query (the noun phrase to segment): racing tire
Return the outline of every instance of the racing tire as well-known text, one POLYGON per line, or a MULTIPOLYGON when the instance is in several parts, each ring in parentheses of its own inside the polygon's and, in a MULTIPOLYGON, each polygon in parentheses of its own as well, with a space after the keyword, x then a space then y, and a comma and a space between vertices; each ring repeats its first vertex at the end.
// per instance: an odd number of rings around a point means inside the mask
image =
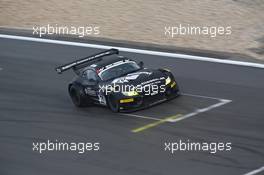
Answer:
POLYGON ((85 98, 87 98, 84 93, 84 92, 81 87, 74 85, 72 85, 69 90, 69 93, 72 101, 76 107, 85 107, 89 105, 87 104, 89 104, 87 99, 85 98))
POLYGON ((116 113, 119 112, 119 106, 120 108, 118 101, 118 99, 117 101, 114 95, 108 95, 107 98, 108 106, 111 111, 116 113))

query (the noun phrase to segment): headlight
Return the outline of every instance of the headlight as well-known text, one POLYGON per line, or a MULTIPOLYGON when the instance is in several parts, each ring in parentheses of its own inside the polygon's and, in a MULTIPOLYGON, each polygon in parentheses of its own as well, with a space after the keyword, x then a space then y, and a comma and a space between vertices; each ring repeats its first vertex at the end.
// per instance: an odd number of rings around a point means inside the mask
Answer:
POLYGON ((169 76, 165 81, 166 86, 167 85, 171 82, 171 78, 169 76))
POLYGON ((137 91, 130 91, 128 92, 122 92, 123 95, 128 96, 135 96, 139 95, 137 91))

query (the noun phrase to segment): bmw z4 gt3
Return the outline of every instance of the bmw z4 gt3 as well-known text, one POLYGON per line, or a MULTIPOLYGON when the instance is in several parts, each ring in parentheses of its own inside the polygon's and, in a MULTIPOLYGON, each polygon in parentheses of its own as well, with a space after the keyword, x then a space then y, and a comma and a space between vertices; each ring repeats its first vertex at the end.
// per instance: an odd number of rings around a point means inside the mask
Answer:
POLYGON ((68 84, 68 92, 75 106, 80 107, 84 107, 97 104, 109 107, 113 112, 127 112, 137 110, 155 105, 156 104, 172 99, 179 95, 179 87, 174 77, 170 71, 166 69, 149 69, 144 67, 142 62, 137 62, 124 56, 120 56, 118 49, 111 49, 72 62, 58 67, 55 69, 59 74, 69 69, 73 69, 76 75, 72 81, 68 84))

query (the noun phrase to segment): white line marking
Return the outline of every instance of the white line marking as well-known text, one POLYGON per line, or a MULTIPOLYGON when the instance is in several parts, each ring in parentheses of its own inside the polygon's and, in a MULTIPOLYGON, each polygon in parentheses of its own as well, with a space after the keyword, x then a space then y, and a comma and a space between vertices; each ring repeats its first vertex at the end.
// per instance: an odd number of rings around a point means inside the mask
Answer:
POLYGON ((213 97, 206 96, 198 95, 191 94, 185 93, 181 93, 181 95, 193 97, 202 98, 210 99, 217 100, 221 100, 221 98, 213 97))
POLYGON ((157 118, 144 116, 135 114, 123 113, 122 115, 134 117, 138 118, 147 119, 158 121, 161 121, 163 119, 159 119, 157 118))
POLYGON ((195 95, 186 93, 182 93, 182 95, 187 96, 195 97, 199 98, 203 98, 216 100, 220 101, 218 103, 211 105, 205 108, 198 109, 191 113, 187 114, 175 119, 171 119, 168 121, 172 122, 176 122, 192 117, 201 113, 203 113, 209 111, 213 109, 224 105, 233 101, 228 99, 223 99, 215 97, 204 96, 200 95, 195 95))
POLYGON ((213 109, 224 105, 231 102, 231 100, 221 99, 219 103, 214 104, 205 108, 195 110, 194 112, 187 114, 175 119, 169 119, 168 121, 172 122, 176 122, 192 117, 201 113, 203 113, 209 111, 213 109))
POLYGON ((27 41, 39 42, 44 43, 57 44, 74 46, 83 47, 93 48, 102 49, 106 49, 115 48, 125 52, 135 53, 151 55, 167 57, 177 58, 181 59, 194 60, 210 62, 216 63, 229 64, 234 65, 251 67, 258 68, 264 68, 264 64, 254 63, 250 62, 246 62, 231 60, 227 60, 214 58, 198 56, 193 55, 181 54, 165 52, 154 51, 150 50, 137 49, 122 47, 117 47, 108 45, 90 44, 86 43, 74 42, 58 40, 47 39, 30 37, 0 34, 0 38, 11 39, 27 41))
MULTIPOLYGON (((180 94, 184 96, 189 96, 198 98, 202 98, 209 99, 218 100, 219 102, 215 104, 208 106, 208 107, 195 110, 195 111, 188 114, 187 114, 175 119, 169 119, 166 121, 171 122, 176 122, 192 117, 201 113, 203 113, 209 111, 213 109, 224 105, 228 103, 232 102, 232 100, 224 99, 213 97, 198 95, 191 94, 185 93, 180 94)), ((134 114, 127 113, 123 113, 122 115, 134 117, 138 118, 147 119, 158 121, 164 120, 162 119, 151 117, 145 116, 134 114)))
POLYGON ((243 175, 254 175, 259 173, 263 171, 264 171, 264 166, 263 166, 258 169, 252 171, 245 174, 243 175))
POLYGON ((0 67, 0 71, 4 69, 0 67))

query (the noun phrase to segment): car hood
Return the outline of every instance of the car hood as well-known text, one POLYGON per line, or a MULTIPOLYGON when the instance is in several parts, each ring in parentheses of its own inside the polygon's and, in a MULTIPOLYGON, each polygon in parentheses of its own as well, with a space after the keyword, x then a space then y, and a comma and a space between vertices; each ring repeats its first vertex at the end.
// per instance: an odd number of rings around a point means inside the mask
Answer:
POLYGON ((167 74, 166 76, 165 73, 159 70, 151 69, 142 69, 136 72, 130 73, 124 76, 116 78, 115 79, 108 82, 108 84, 117 85, 133 85, 135 86, 140 85, 144 85, 153 83, 158 84, 162 84, 164 83, 166 78, 167 78, 167 74))

